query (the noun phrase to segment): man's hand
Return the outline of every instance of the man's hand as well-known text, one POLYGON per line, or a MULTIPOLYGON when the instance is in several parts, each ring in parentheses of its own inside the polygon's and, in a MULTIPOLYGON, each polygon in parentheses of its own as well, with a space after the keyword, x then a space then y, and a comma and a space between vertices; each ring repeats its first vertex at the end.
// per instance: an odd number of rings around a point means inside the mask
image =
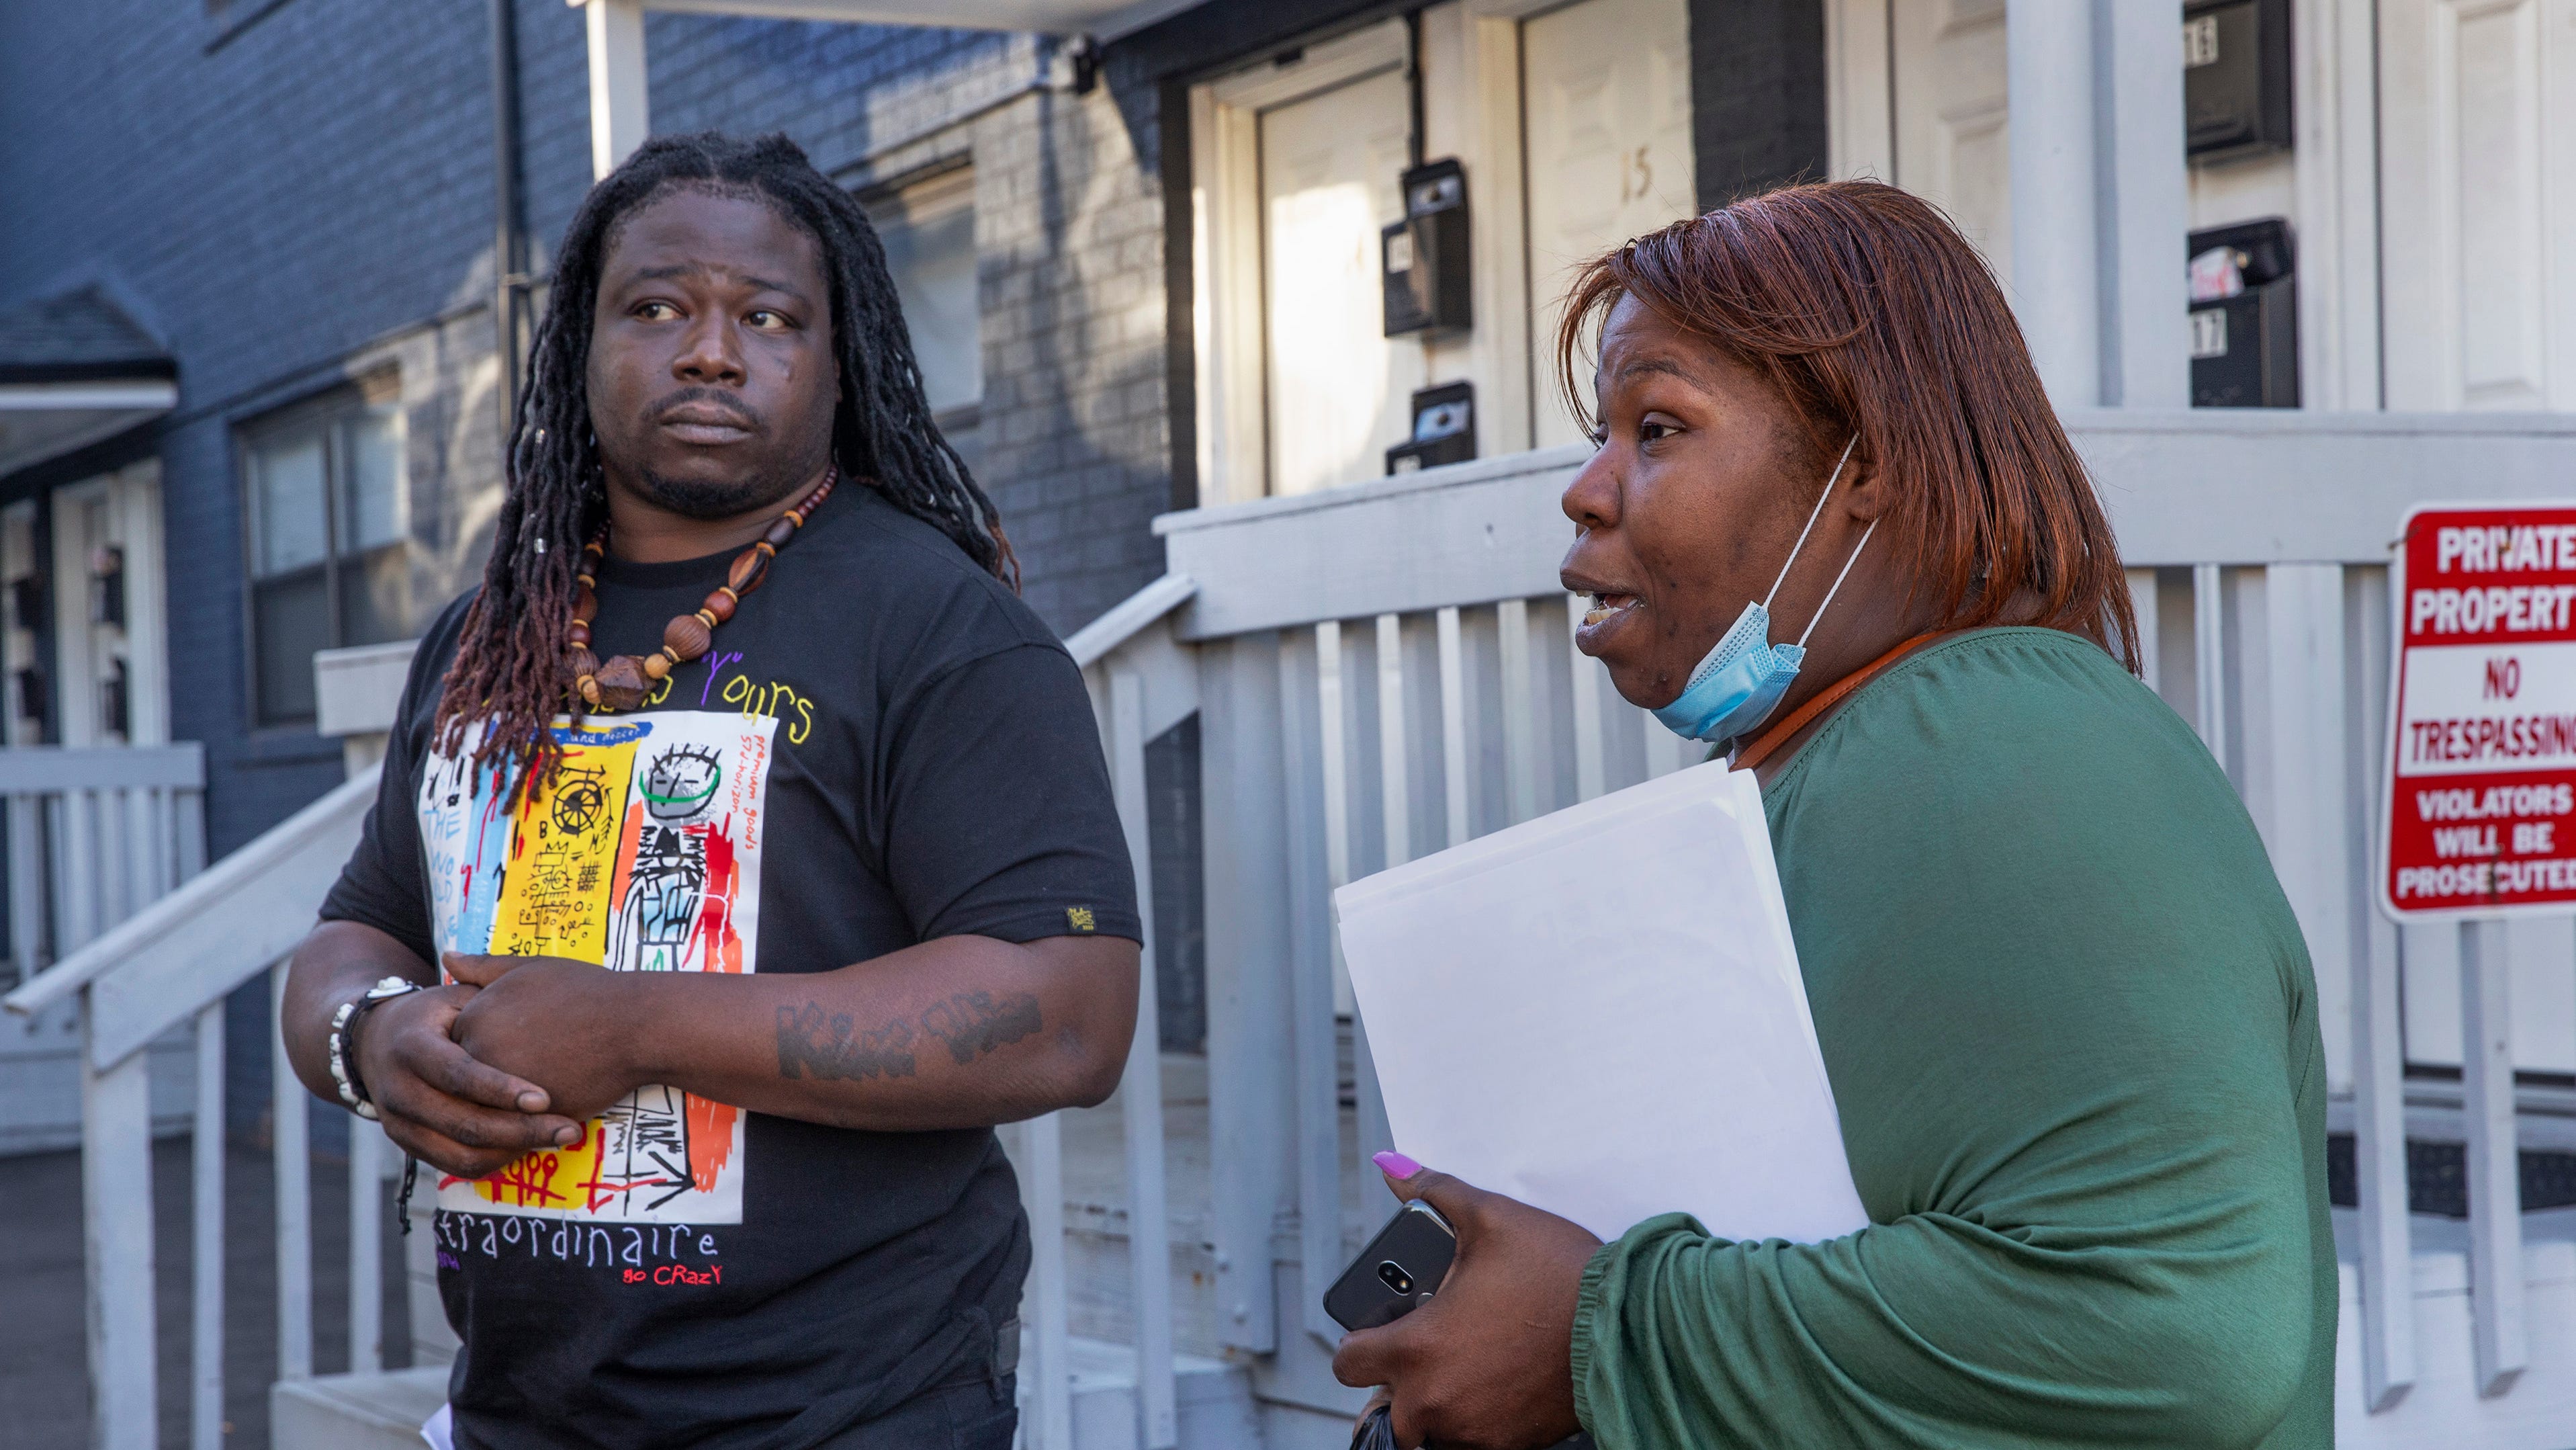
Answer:
POLYGON ((614 973, 594 964, 550 956, 473 956, 449 952, 443 965, 459 981, 482 989, 455 1020, 455 1042, 475 1059, 541 1084, 556 1111, 586 1121, 643 1084, 633 1051, 640 1030, 624 1009, 632 1005, 633 974, 614 973))
POLYGON ((1479 1450, 1539 1450, 1577 1433, 1569 1353, 1581 1276, 1601 1240, 1567 1220, 1423 1168, 1396 1154, 1381 1154, 1378 1161, 1398 1199, 1428 1201, 1456 1230, 1459 1245, 1451 1269, 1431 1300, 1392 1324, 1347 1335, 1334 1359, 1335 1376, 1347 1385, 1388 1387, 1397 1444, 1410 1450, 1430 1442, 1479 1450))
POLYGON ((578 1139, 580 1125, 553 1112, 549 1095, 535 1083, 477 1061, 451 1037, 451 1028, 477 991, 462 985, 429 989, 390 999, 368 1010, 358 1026, 358 1070, 389 1138, 406 1152, 450 1174, 474 1178, 489 1175, 529 1150, 562 1145, 578 1139))

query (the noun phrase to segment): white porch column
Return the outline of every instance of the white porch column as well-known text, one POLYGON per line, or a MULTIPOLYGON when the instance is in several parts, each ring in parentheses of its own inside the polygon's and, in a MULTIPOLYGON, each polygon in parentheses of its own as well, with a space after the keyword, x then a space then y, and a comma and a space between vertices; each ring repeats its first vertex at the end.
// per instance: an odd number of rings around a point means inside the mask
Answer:
POLYGON ((567 0, 585 11, 594 178, 604 178, 639 146, 649 133, 643 0, 567 0))
POLYGON ((2182 408, 2190 404, 2185 248, 2188 231, 2181 27, 2172 6, 2096 0, 2097 116, 2102 124, 2096 155, 2101 206, 2097 218, 2103 274, 2101 403, 2123 407, 2182 408))
POLYGON ((2050 400, 2062 410, 2101 403, 2099 254, 2096 221, 2094 4, 2089 0, 2022 0, 2006 9, 2013 302, 2050 400))
POLYGON ((2124 0, 2021 0, 2006 11, 2014 303, 2043 382, 2057 406, 2184 407, 2189 403, 2184 243, 2187 226, 2180 20, 2164 6, 2124 0))

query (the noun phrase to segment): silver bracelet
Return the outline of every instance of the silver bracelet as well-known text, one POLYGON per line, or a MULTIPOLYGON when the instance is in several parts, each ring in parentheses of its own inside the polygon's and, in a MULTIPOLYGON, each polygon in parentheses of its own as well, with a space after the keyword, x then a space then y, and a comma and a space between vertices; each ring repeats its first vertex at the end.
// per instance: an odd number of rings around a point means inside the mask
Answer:
POLYGON ((363 1012, 386 1000, 425 989, 419 984, 401 976, 386 976, 361 997, 342 1004, 333 1015, 328 1040, 328 1064, 340 1098, 356 1115, 371 1121, 380 1121, 379 1112, 367 1094, 363 1091, 353 1070, 345 1041, 352 1025, 363 1012))

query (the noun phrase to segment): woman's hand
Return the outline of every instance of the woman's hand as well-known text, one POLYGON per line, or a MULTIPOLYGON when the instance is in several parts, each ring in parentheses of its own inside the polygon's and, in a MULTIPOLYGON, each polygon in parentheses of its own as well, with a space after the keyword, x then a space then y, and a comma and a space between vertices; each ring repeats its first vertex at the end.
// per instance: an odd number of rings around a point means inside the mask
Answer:
POLYGON ((545 1091, 554 1112, 585 1122, 640 1085, 633 1062, 634 1034, 622 1011, 633 983, 599 966, 566 958, 448 954, 443 964, 457 980, 480 989, 457 1016, 452 1029, 456 1043, 475 1060, 532 1082, 545 1091))
POLYGON ((1377 1159, 1398 1199, 1421 1199, 1440 1212, 1458 1234, 1458 1254, 1431 1301, 1389 1325, 1347 1335, 1333 1361, 1336 1378, 1351 1386, 1386 1386, 1391 1394, 1396 1442, 1407 1450, 1429 1442, 1481 1450, 1539 1450, 1577 1433, 1569 1352, 1582 1272, 1601 1242, 1578 1224, 1419 1166, 1398 1153, 1377 1159))

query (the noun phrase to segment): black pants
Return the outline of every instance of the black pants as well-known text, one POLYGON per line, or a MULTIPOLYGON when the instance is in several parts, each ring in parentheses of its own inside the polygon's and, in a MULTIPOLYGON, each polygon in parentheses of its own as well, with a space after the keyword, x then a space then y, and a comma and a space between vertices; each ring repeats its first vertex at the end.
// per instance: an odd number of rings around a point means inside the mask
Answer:
POLYGON ((816 1445, 813 1450, 1010 1450, 1017 1422, 1014 1398, 1015 1375, 1004 1375, 996 1379, 978 1378, 925 1390, 884 1415, 848 1429, 816 1445))

